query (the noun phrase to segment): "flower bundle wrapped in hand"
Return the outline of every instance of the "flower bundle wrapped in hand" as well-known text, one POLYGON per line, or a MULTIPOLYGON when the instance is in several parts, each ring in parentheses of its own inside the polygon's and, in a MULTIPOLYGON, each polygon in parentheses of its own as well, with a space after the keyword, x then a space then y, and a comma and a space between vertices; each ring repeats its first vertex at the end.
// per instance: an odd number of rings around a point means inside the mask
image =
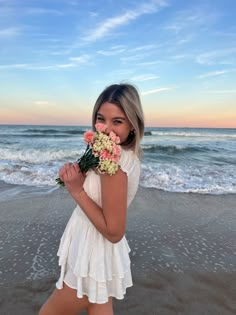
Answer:
MULTIPOLYGON (((76 161, 78 163, 81 172, 86 173, 90 168, 96 169, 99 173, 104 174, 114 175, 117 171, 119 167, 118 164, 121 152, 120 141, 119 137, 115 133, 111 131, 108 136, 105 132, 107 126, 98 122, 95 126, 96 130, 95 132, 91 131, 86 131, 84 134, 84 139, 87 144, 86 152, 76 161)), ((64 182, 59 178, 57 178, 56 181, 58 185, 64 186, 64 182)))

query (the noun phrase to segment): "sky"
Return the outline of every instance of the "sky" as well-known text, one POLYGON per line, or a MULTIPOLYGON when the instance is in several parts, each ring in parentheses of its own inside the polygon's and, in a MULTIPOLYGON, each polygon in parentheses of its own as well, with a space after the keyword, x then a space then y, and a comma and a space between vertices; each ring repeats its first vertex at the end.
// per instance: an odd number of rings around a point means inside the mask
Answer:
POLYGON ((86 125, 90 125, 93 106, 98 96, 106 86, 116 83, 127 82, 135 85, 139 91, 144 111, 146 126, 165 127, 205 127, 236 128, 236 0, 138 0, 85 0, 0 0, 0 124, 86 125))

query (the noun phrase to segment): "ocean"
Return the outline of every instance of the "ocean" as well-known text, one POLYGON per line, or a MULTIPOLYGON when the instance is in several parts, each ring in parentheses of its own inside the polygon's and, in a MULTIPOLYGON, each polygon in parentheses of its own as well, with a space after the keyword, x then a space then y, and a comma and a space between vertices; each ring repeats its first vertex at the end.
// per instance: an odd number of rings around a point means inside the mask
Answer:
MULTIPOLYGON (((143 156, 140 186, 151 187, 167 191, 206 194, 223 194, 236 193, 236 129, 184 128, 145 128, 145 135, 142 141, 143 156)), ((46 126, 24 125, 0 125, 0 187, 14 187, 14 192, 20 191, 19 187, 30 186, 42 191, 50 191, 58 188, 55 182, 60 167, 66 162, 76 161, 83 153, 85 149, 83 138, 83 132, 91 128, 84 126, 46 126)))

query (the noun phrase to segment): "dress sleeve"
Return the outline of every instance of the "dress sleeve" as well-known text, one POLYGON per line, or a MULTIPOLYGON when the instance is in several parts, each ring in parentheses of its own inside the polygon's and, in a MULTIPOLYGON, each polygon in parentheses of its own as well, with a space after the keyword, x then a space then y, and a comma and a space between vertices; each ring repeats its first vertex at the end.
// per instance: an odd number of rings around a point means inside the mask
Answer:
POLYGON ((119 163, 121 170, 127 174, 128 176, 132 173, 135 172, 137 175, 137 171, 138 173, 140 168, 140 163, 138 158, 133 151, 129 150, 129 151, 122 150, 119 163))
POLYGON ((141 164, 139 159, 133 151, 128 151, 122 150, 119 163, 121 170, 127 174, 128 180, 128 187, 127 202, 127 206, 129 206, 135 195, 138 189, 140 174, 141 168, 141 164))

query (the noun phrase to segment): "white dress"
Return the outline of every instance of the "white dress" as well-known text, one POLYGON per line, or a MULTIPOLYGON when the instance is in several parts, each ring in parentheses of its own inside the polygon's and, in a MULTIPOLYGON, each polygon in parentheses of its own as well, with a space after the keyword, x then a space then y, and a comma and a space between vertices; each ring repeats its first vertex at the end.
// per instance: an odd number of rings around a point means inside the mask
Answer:
MULTIPOLYGON (((66 227, 61 239, 58 253, 61 270, 60 277, 56 284, 57 289, 63 289, 63 281, 70 287, 77 290, 77 297, 82 298, 85 294, 91 303, 96 303, 101 304, 107 302, 109 295, 118 299, 123 299, 127 287, 132 286, 132 282, 129 253, 130 249, 125 236, 119 242, 114 244, 105 238, 95 227, 80 207, 77 205, 66 227)), ((131 203, 137 191, 138 187, 140 172, 140 162, 137 156, 131 150, 127 151, 123 150, 122 151, 119 163, 121 168, 128 176, 128 188, 127 207, 131 203)), ((101 207, 101 187, 100 176, 90 169, 87 173, 84 185, 84 189, 88 196, 101 207)))

